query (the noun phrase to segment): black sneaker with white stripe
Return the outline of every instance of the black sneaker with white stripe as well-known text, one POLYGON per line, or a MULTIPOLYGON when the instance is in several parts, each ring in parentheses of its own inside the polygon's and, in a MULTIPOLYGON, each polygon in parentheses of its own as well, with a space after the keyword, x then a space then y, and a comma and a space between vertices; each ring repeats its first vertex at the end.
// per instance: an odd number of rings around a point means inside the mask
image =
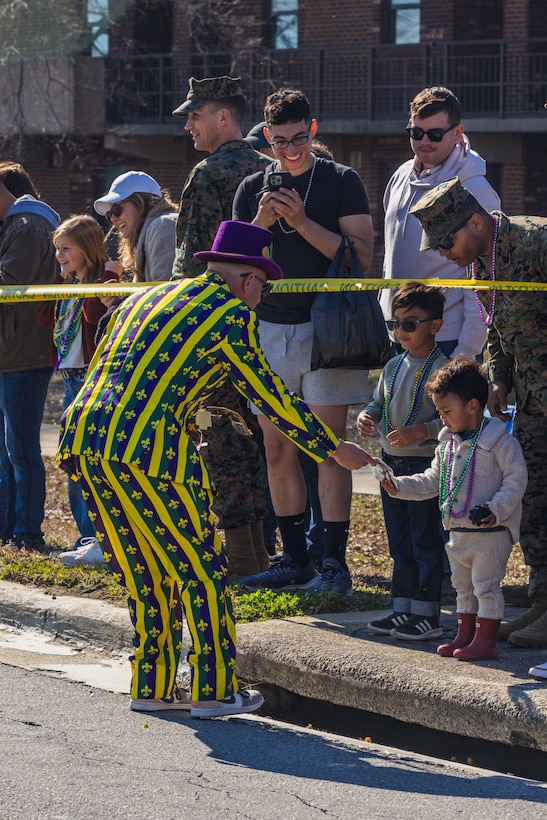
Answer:
POLYGON ((392 629, 390 634, 394 637, 405 640, 414 641, 422 641, 441 637, 443 632, 440 626, 438 617, 418 615, 411 615, 405 623, 392 629))
POLYGON ((368 628, 371 633, 382 635, 390 635, 393 629, 403 625, 410 617, 407 613, 393 612, 393 614, 385 618, 372 621, 368 623, 368 628))

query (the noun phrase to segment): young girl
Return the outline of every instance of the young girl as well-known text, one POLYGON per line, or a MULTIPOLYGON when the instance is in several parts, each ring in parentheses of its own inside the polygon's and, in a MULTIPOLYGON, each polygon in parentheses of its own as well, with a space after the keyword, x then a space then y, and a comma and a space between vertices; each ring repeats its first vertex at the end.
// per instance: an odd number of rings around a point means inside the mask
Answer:
MULTIPOLYGON (((87 367, 95 349, 94 338, 99 320, 106 310, 99 297, 61 299, 43 303, 38 310, 38 321, 40 325, 53 328, 50 361, 63 376, 65 388, 64 409, 74 400, 84 381, 87 371, 87 367)), ((52 235, 60 270, 54 284, 82 284, 100 282, 117 278, 117 263, 109 262, 106 254, 103 233, 96 220, 88 215, 75 215, 62 222, 52 235)), ((69 498, 71 510, 81 535, 73 550, 60 556, 60 560, 67 565, 103 563, 102 553, 89 520, 79 484, 69 479, 69 498)))
POLYGON ((455 639, 436 648, 440 655, 466 661, 498 659, 497 637, 504 606, 500 585, 513 544, 518 542, 522 502, 527 483, 527 469, 519 443, 507 432, 506 425, 497 418, 485 418, 484 413, 488 395, 488 383, 478 364, 473 360, 460 355, 443 366, 428 380, 427 389, 444 425, 431 467, 422 474, 397 478, 398 488, 389 480, 382 481, 382 487, 389 495, 403 498, 424 499, 438 495, 443 524, 450 534, 447 550, 452 572, 452 581, 457 591, 458 631, 455 639))

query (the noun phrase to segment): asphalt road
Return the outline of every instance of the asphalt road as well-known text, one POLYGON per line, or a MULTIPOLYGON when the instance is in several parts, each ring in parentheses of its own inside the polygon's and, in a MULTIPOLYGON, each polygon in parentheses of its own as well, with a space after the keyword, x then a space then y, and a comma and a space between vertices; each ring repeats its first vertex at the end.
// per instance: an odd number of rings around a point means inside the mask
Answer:
POLYGON ((150 716, 129 711, 127 694, 106 691, 53 676, 54 671, 34 668, 28 657, 25 668, 0 662, 0 814, 7 820, 48 818, 78 820, 157 819, 208 820, 222 816, 237 820, 358 820, 362 818, 430 819, 447 818, 546 818, 547 785, 407 753, 309 730, 296 730, 285 724, 253 716, 199 721, 178 713, 150 716))

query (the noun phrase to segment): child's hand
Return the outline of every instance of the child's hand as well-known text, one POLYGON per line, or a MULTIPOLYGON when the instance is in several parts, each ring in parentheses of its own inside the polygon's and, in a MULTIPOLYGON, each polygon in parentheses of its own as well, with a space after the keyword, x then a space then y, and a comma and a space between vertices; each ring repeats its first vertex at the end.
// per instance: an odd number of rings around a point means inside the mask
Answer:
MULTIPOLYGON (((118 296, 113 296, 111 297, 107 296, 99 297, 101 302, 107 309, 115 305, 119 298, 118 296)), ((118 285, 119 281, 116 279, 110 279, 101 284, 109 285, 108 284, 118 285)))
MULTIPOLYGON (((480 527, 487 528, 494 526, 497 520, 496 516, 492 513, 491 511, 489 515, 482 519, 480 527)), ((489 509, 488 505, 480 505, 488 509, 489 509)))
POLYGON ((391 496, 395 496, 398 494, 398 490, 397 490, 392 482, 386 479, 385 479, 381 481, 382 488, 391 496))
POLYGON ((406 447, 418 440, 427 436, 427 429, 424 424, 420 424, 407 427, 399 428, 391 432, 387 435, 387 439, 394 447, 406 447), (424 427, 425 431, 426 436, 424 436, 424 427))
POLYGON ((359 414, 357 418, 357 429, 360 435, 365 438, 369 437, 374 433, 375 425, 373 420, 367 412, 363 410, 359 414))

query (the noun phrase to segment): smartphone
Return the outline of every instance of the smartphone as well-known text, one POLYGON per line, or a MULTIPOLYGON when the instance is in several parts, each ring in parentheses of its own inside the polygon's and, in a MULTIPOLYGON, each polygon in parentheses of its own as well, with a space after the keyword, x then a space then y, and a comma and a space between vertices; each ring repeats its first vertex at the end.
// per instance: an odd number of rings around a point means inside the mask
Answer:
POLYGON ((283 187, 291 189, 292 187, 292 175, 288 172, 275 172, 271 172, 268 176, 268 191, 276 191, 283 187))

